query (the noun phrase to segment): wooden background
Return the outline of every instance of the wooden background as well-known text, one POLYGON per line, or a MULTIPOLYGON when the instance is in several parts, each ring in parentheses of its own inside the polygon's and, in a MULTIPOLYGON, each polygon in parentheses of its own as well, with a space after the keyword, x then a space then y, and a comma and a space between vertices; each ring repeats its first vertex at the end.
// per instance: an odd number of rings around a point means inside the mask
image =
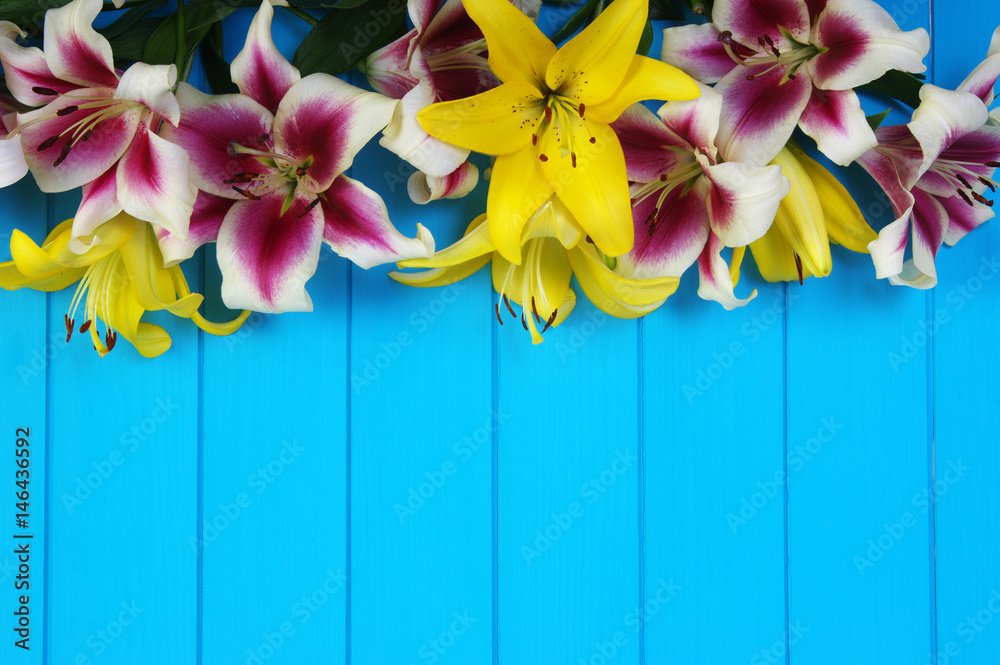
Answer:
MULTIPOLYGON (((875 279, 869 258, 834 249, 834 274, 802 285, 766 285, 748 265, 740 290, 759 289, 757 300, 733 313, 696 298, 695 272, 662 309, 640 321, 611 320, 585 302, 537 348, 518 326, 497 326, 488 270, 450 288, 421 290, 390 282, 383 267, 362 271, 328 252, 309 286, 316 312, 254 317, 232 338, 205 337, 185 321, 153 316, 173 334, 173 348, 159 360, 144 360, 125 342, 101 360, 82 337, 64 342, 63 316, 72 293, 0 292, 0 490, 0 662, 13 664, 232 665, 359 663, 385 665, 724 663, 857 663, 974 665, 1000 662, 1000 459, 996 421, 1000 367, 1000 228, 994 220, 939 256, 940 285, 929 293, 893 287, 875 279), (17 562, 14 552, 14 452, 16 427, 31 428, 30 652, 14 648, 17 562)), ((1000 11, 992 0, 931 5, 929 0, 884 0, 903 28, 926 27, 934 36, 929 73, 936 83, 953 88, 984 55, 1000 11)), ((405 201, 405 164, 372 145, 350 173, 381 192, 404 234, 423 222, 444 248, 484 206, 484 186, 467 199, 419 208, 405 201)), ((45 198, 29 180, 1 192, 3 244, 16 226, 36 238, 75 211, 78 193, 45 198)), ((892 215, 856 172, 852 187, 876 229, 892 215)), ((210 294, 219 288, 212 250, 185 269, 210 294)), ((252 14, 249 10, 230 19, 228 51, 236 53, 252 14)), ((281 44, 289 55, 306 26, 285 16, 281 44)), ((220 320, 226 313, 213 301, 208 314, 220 320)))

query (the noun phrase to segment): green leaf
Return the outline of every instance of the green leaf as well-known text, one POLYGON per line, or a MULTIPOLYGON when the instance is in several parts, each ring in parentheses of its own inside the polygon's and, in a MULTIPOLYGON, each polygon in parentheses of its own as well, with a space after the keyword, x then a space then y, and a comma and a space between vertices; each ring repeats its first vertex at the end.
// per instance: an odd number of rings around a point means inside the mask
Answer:
POLYGON ((910 74, 896 70, 891 70, 878 79, 862 86, 859 89, 882 94, 899 101, 913 108, 920 105, 919 89, 925 84, 922 80, 910 74))
POLYGON ((406 4, 400 0, 371 0, 364 5, 347 9, 333 9, 306 36, 294 55, 292 64, 298 68, 303 76, 316 72, 338 74, 350 71, 366 57, 394 39, 404 22, 406 14, 406 4))
POLYGON ((887 109, 881 113, 869 116, 865 116, 867 121, 873 131, 877 129, 882 123, 890 113, 890 109, 887 109))
MULTIPOLYGON (((187 6, 185 14, 185 23, 187 30, 187 53, 183 55, 185 61, 192 57, 201 41, 206 37, 212 26, 235 11, 235 6, 218 6, 213 3, 193 3, 187 6)), ((151 64, 170 64, 176 62, 177 40, 177 13, 175 12, 166 18, 150 36, 142 55, 142 61, 151 64)))
POLYGON ((651 21, 647 20, 646 24, 644 28, 638 45, 637 52, 640 55, 648 55, 649 50, 652 45, 654 37, 653 28, 651 21))
POLYGON ((334 8, 347 9, 363 5, 372 0, 291 0, 289 4, 296 7, 304 9, 315 9, 334 8))
POLYGON ((6 20, 14 23, 24 30, 29 37, 41 37, 44 18, 47 10, 67 5, 70 0, 50 0, 46 2, 40 2, 36 0, 0 0, 0 20, 6 20))
POLYGON ((126 31, 122 34, 109 39, 114 55, 116 60, 139 61, 143 59, 145 48, 152 35, 166 19, 164 16, 154 18, 143 18, 138 20, 126 31))
POLYGON ((649 11, 648 18, 651 20, 683 20, 683 14, 678 11, 674 6, 672 0, 650 0, 649 5, 649 11))
POLYGON ((226 94, 239 92, 237 85, 232 82, 230 67, 223 54, 223 31, 221 22, 212 25, 207 36, 201 45, 200 53, 202 62, 209 85, 214 94, 226 94))
POLYGON ((98 28, 97 32, 101 34, 106 38, 110 40, 116 37, 123 35, 148 13, 167 4, 168 0, 152 0, 140 6, 133 7, 127 10, 120 17, 110 24, 102 28, 98 28))
POLYGON ((572 35, 585 24, 592 15, 600 0, 589 0, 578 9, 556 33, 552 38, 553 43, 558 44, 564 41, 572 35))

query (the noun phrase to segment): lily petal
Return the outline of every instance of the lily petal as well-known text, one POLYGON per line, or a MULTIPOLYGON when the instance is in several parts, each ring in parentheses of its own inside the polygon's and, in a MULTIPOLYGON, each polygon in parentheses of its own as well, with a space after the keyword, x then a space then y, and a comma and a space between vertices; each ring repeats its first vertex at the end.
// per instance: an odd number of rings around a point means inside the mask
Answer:
MULTIPOLYGON (((481 214, 470 225, 462 238, 450 246, 427 257, 418 257, 405 259, 398 262, 398 266, 402 268, 436 268, 457 266, 486 256, 487 262, 494 251, 485 214, 481 214)), ((404 276, 412 273, 403 273, 404 276)))
POLYGON ((247 147, 259 147, 260 137, 272 134, 273 117, 268 110, 244 95, 207 95, 182 82, 176 94, 182 110, 181 122, 176 128, 166 123, 161 130, 161 136, 183 148, 189 153, 192 182, 200 189, 215 195, 233 199, 243 199, 224 180, 232 178, 234 174, 244 172, 268 172, 267 168, 252 155, 230 155, 229 148, 234 142, 247 147))
POLYGON ((217 257, 223 277, 221 292, 224 303, 231 309, 247 309, 268 313, 292 311, 312 311, 312 302, 304 286, 316 270, 324 231, 323 212, 317 207, 307 211, 309 200, 304 196, 296 196, 292 205, 282 214, 284 196, 275 193, 258 201, 237 201, 230 209, 219 231, 217 257))
POLYGON ((57 94, 64 94, 81 86, 59 79, 51 73, 42 50, 36 47, 21 47, 14 40, 27 35, 14 24, 7 21, 0 21, 0 57, 7 86, 15 98, 22 103, 34 107, 44 106, 53 100, 52 95, 35 92, 34 88, 50 90, 57 94))
POLYGON ((788 241, 794 251, 800 258, 804 269, 819 277, 827 276, 832 271, 832 260, 822 203, 810 178, 795 153, 788 149, 783 149, 772 162, 782 167, 782 172, 794 185, 791 190, 781 201, 775 219, 774 224, 788 241))
POLYGON ((622 84, 605 101, 587 107, 586 113, 592 118, 604 122, 610 122, 616 119, 628 106, 637 102, 650 99, 683 101, 697 98, 700 93, 697 82, 681 70, 669 64, 640 55, 635 55, 622 84))
POLYGON ((824 50, 806 63, 817 87, 829 90, 847 90, 872 81, 893 69, 916 73, 927 71, 921 60, 929 53, 930 42, 928 32, 922 28, 906 32, 901 31, 888 12, 873 1, 841 0, 828 0, 825 8, 814 23, 811 42, 824 50))
POLYGON ((591 244, 585 243, 570 251, 568 256, 579 284, 593 304, 606 313, 619 318, 629 319, 643 316, 655 310, 671 295, 676 291, 680 281, 678 277, 666 276, 649 279, 638 279, 626 276, 610 269, 591 244))
MULTIPOLYGON (((668 174, 693 162, 693 158, 690 154, 693 148, 686 139, 678 136, 647 108, 640 104, 634 104, 626 109, 611 126, 620 141, 626 164, 628 181, 646 183, 659 179, 661 175, 668 174)), ((669 102, 666 106, 673 104, 681 104, 688 106, 689 102, 669 102)), ((704 119, 704 114, 699 114, 697 118, 704 119)))
POLYGON ((725 246, 732 247, 744 246, 762 236, 772 223, 781 200, 789 193, 791 185, 779 166, 756 167, 737 162, 729 162, 713 165, 708 164, 704 157, 700 156, 706 177, 698 180, 694 193, 704 196, 713 233, 725 246))
POLYGON ((808 104, 812 90, 812 84, 808 76, 800 69, 795 79, 785 79, 785 67, 777 67, 765 74, 766 66, 756 66, 732 71, 718 83, 715 89, 722 94, 725 100, 720 121, 718 143, 725 161, 736 161, 761 166, 773 159, 789 140, 802 113, 808 104), (755 80, 747 80, 747 71, 755 75, 755 80))
POLYGON ((809 101, 800 118, 798 125, 804 132, 815 140, 820 151, 834 162, 842 166, 847 166, 868 150, 875 147, 878 143, 875 133, 868 122, 857 95, 853 90, 839 91, 814 88, 809 101))
POLYGON ((697 259, 709 238, 710 227, 705 194, 694 189, 684 192, 680 186, 668 193, 656 211, 657 199, 655 194, 637 202, 633 210, 635 225, 635 245, 631 252, 618 258, 619 268, 626 274, 639 279, 667 276, 680 277, 697 259))
MULTIPOLYGON (((795 281, 799 279, 798 267, 795 260, 795 253, 790 244, 785 238, 777 224, 773 224, 761 238, 750 244, 751 253, 762 277, 769 282, 795 281)), ((803 261, 802 268, 802 278, 810 277, 814 275, 803 261)), ((779 206, 778 216, 786 214, 779 206)))
POLYGON ((20 135, 9 138, 0 138, 0 188, 8 186, 20 180, 28 171, 28 165, 25 160, 20 135))
POLYGON ((323 238, 337 253, 365 269, 381 264, 416 257, 427 257, 434 254, 434 240, 425 227, 417 224, 417 238, 407 238, 398 232, 390 222, 384 202, 376 193, 361 183, 344 176, 339 176, 325 193, 321 203, 325 226, 323 238))
POLYGON ((876 271, 876 277, 880 279, 898 275, 903 271, 904 257, 909 235, 910 218, 912 213, 912 205, 906 208, 898 218, 880 230, 877 239, 867 245, 876 271))
POLYGON ((745 44, 755 44, 761 36, 770 36, 775 44, 783 51, 789 45, 783 34, 782 29, 788 31, 795 40, 801 43, 808 43, 811 25, 807 5, 800 0, 769 0, 762 2, 755 0, 731 0, 716 3, 712 11, 713 24, 723 29, 731 31, 736 40, 745 44))
MULTIPOLYGON (((72 236, 70 247, 75 253, 84 254, 91 247, 82 242, 82 237, 90 237, 100 225, 121 213, 123 209, 117 195, 117 171, 117 165, 83 186, 82 200, 73 221, 72 236)), ((98 237, 94 236, 90 242, 96 241, 98 237)))
POLYGON ((969 232, 995 216, 994 208, 984 205, 976 205, 970 206, 958 196, 944 198, 938 197, 938 202, 944 207, 949 223, 946 235, 944 240, 949 246, 953 246, 969 232))
POLYGON ((937 198, 917 189, 913 192, 915 202, 912 215, 913 229, 912 244, 913 258, 905 262, 900 274, 888 276, 892 284, 905 285, 920 289, 933 288, 937 282, 935 263, 935 257, 942 244, 949 225, 947 211, 937 198))
POLYGON ((507 0, 464 0, 465 9, 484 34, 489 48, 489 64, 491 69, 503 83, 518 81, 531 84, 536 87, 545 81, 546 69, 557 49, 533 22, 507 0))
POLYGON ((184 149, 148 131, 145 124, 140 124, 129 150, 123 156, 117 168, 117 193, 118 199, 125 211, 134 216, 163 228, 181 240, 186 240, 192 210, 198 190, 190 183, 189 157, 184 149))
POLYGON ((521 260, 521 242, 522 232, 529 219, 552 196, 553 188, 543 172, 539 161, 531 150, 523 150, 514 154, 498 156, 493 167, 493 177, 488 191, 487 210, 491 239, 498 252, 509 261, 520 264, 521 260))
POLYGON ((204 192, 199 192, 195 201, 188 230, 187 240, 181 240, 162 227, 155 230, 165 267, 172 267, 192 257, 197 249, 204 244, 217 241, 220 228, 229 210, 234 204, 232 200, 215 196, 204 192))
POLYGON ((407 181, 407 190, 411 200, 416 203, 422 205, 434 200, 445 199, 455 199, 464 197, 474 189, 479 179, 479 172, 477 167, 470 162, 465 162, 451 173, 443 177, 434 177, 420 171, 413 173, 407 181))
POLYGON ((706 300, 712 300, 721 304, 725 309, 731 310, 745 305, 758 295, 755 288, 746 299, 740 299, 735 296, 734 289, 734 281, 728 265, 720 253, 724 245, 721 239, 713 232, 698 259, 699 273, 700 278, 698 292, 699 297, 706 300))
MULTIPOLYGON (((142 112, 139 108, 131 109, 117 116, 103 120, 91 126, 92 132, 84 141, 82 133, 74 130, 74 125, 94 114, 94 109, 80 108, 60 116, 56 112, 75 106, 79 100, 67 97, 59 97, 45 107, 17 116, 18 125, 21 129, 22 143, 25 147, 25 158, 41 191, 49 193, 67 191, 93 180, 109 169, 127 149, 137 129, 142 112)), ((81 90, 76 93, 85 97, 109 97, 107 90, 81 90)))
POLYGON ((432 136, 426 132, 417 120, 417 112, 435 102, 434 92, 426 81, 421 81, 418 85, 405 94, 393 113, 391 120, 378 143, 421 171, 433 177, 444 177, 459 168, 468 158, 471 150, 453 145, 432 136))
MULTIPOLYGON (((719 40, 720 32, 711 22, 706 24, 690 24, 664 29, 661 54, 661 60, 686 72, 700 82, 710 84, 718 82, 737 66, 719 40)), ((732 49, 739 55, 745 57, 753 55, 754 51, 735 41, 732 49)))
POLYGON ((338 176, 349 168, 357 152, 388 124, 398 102, 379 94, 365 91, 327 74, 317 73, 305 77, 291 87, 280 103, 274 122, 275 143, 282 147, 282 153, 295 160, 306 162, 311 157, 315 158, 305 175, 299 178, 300 186, 314 193, 325 191, 338 176))
MULTIPOLYGON (((403 36, 374 52, 367 58, 364 67, 364 72, 372 88, 378 92, 396 99, 400 99, 420 81, 410 73, 408 63, 411 51, 418 34, 418 29, 414 28, 403 36)), ((408 6, 412 7, 414 3, 410 2, 408 6)))
POLYGON ((273 9, 267 0, 263 0, 251 23, 244 47, 234 59, 231 65, 232 78, 239 88, 242 94, 249 96, 273 113, 277 112, 279 103, 292 86, 301 79, 299 71, 280 54, 271 35, 271 24, 273 16, 273 9))
MULTIPOLYGON (((534 127, 540 120, 545 103, 544 99, 535 87, 526 83, 515 81, 472 97, 432 105, 417 113, 417 120, 429 134, 457 146, 491 155, 506 155, 524 148, 531 140, 530 127, 534 127)), ((479 2, 493 2, 498 0, 475 0, 479 2)))
POLYGON ((795 149, 794 154, 810 179, 821 202, 828 234, 831 241, 858 253, 868 253, 868 245, 878 237, 866 222, 857 204, 843 185, 832 173, 801 151, 795 149))
MULTIPOLYGON (((573 98, 592 106, 608 100, 621 86, 623 80, 622 73, 635 65, 636 49, 645 26, 648 10, 648 0, 620 0, 611 4, 590 24, 557 51, 548 64, 545 74, 547 87, 559 95, 573 98)), ((640 88, 636 87, 631 93, 625 95, 629 101, 622 99, 619 112, 630 104, 646 97, 633 98, 640 88)), ((653 80, 653 66, 638 65, 650 69, 648 79, 653 80)), ((662 71, 680 71, 667 64, 662 71)), ((613 120, 616 115, 605 120, 613 120)))
POLYGON ((920 171, 921 175, 926 172, 943 151, 960 138, 982 127, 988 119, 988 111, 982 100, 970 93, 946 90, 930 84, 926 84, 920 88, 919 94, 921 102, 913 114, 911 122, 907 126, 918 141, 923 151, 923 160, 920 171))
POLYGON ((997 79, 1000 75, 1000 26, 994 32, 987 56, 983 62, 978 65, 962 83, 958 86, 957 90, 972 93, 979 97, 987 106, 991 105, 995 97, 994 91, 997 79))
POLYGON ((114 94, 114 99, 121 99, 139 102, 158 114, 175 126, 179 123, 180 111, 178 102, 172 91, 176 84, 177 74, 176 65, 149 65, 141 62, 134 64, 125 71, 114 94))
POLYGON ((45 57, 49 68, 54 76, 65 81, 76 83, 81 87, 117 87, 118 79, 113 64, 113 54, 109 41, 92 28, 92 23, 102 9, 102 0, 74 0, 65 6, 47 11, 45 16, 43 42, 45 57))
POLYGON ((699 84, 701 96, 691 101, 672 101, 661 106, 657 113, 669 131, 682 140, 693 151, 699 150, 714 159, 717 151, 716 141, 723 104, 723 96, 713 88, 699 84))

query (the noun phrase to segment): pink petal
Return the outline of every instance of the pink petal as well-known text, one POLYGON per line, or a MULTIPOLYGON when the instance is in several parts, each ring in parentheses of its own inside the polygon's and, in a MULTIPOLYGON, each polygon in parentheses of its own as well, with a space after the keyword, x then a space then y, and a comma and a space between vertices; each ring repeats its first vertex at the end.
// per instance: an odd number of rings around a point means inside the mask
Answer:
POLYGON ((633 206, 633 215, 635 234, 635 243, 631 252, 617 258, 625 273, 638 279, 668 276, 680 276, 697 259, 709 237, 710 227, 705 199, 693 190, 682 195, 683 187, 675 187, 656 210, 658 196, 656 192, 633 206))
MULTIPOLYGON (((664 29, 661 54, 661 60, 682 70, 697 80, 706 83, 716 83, 737 66, 719 40, 720 31, 712 24, 688 25, 664 29)), ((744 57, 752 55, 754 51, 741 44, 736 43, 735 50, 744 57)))
POLYGON ((657 113, 669 132, 683 141, 683 145, 714 158, 717 152, 716 143, 723 103, 723 97, 718 91, 703 84, 699 84, 701 96, 689 101, 670 101, 661 106, 657 113))
POLYGON ((633 182, 648 183, 694 162, 690 146, 668 129, 658 117, 641 104, 634 104, 626 109, 611 126, 620 141, 625 158, 628 179, 633 182))
POLYGON ((163 228, 182 240, 186 239, 188 226, 197 191, 190 181, 189 157, 184 149, 147 130, 146 124, 140 124, 133 142, 120 161, 117 173, 118 198, 124 210, 133 216, 163 228))
POLYGON ((391 223, 384 203, 378 195, 361 183, 344 176, 339 176, 327 191, 321 205, 325 223, 324 240, 339 254, 365 269, 384 263, 411 258, 431 256, 434 252, 434 240, 421 224, 417 224, 418 236, 412 239, 401 235, 391 223))
POLYGON ((56 112, 81 103, 81 98, 107 101, 110 106, 112 90, 106 89, 77 90, 79 98, 59 97, 45 107, 18 116, 26 159, 40 189, 48 193, 67 191, 91 181, 105 172, 118 160, 128 147, 136 131, 143 111, 139 108, 133 108, 121 114, 101 121, 95 125, 85 125, 92 128, 90 135, 80 134, 74 139, 74 131, 71 127, 100 113, 103 108, 83 108, 58 116, 56 112))
POLYGON ((807 6, 809 11, 810 20, 814 23, 822 11, 826 8, 827 0, 805 0, 807 6))
POLYGON ((913 258, 905 263, 899 275, 889 277, 893 284, 903 284, 922 289, 931 288, 936 285, 935 257, 943 242, 944 236, 948 228, 948 218, 946 210, 937 198, 918 190, 913 191, 915 202, 911 218, 913 234, 912 240, 913 258))
POLYGON ((979 203, 971 205, 959 196, 937 197, 938 202, 943 206, 948 220, 948 228, 944 240, 949 246, 953 246, 969 232, 995 216, 995 212, 992 207, 979 203))
POLYGON ((298 70, 282 56, 275 45, 271 35, 271 25, 273 10, 268 0, 263 0, 251 23, 244 47, 232 62, 231 69, 233 79, 242 93, 252 98, 272 113, 276 113, 281 100, 291 87, 301 78, 298 70))
MULTIPOLYGON (((856 161, 871 175, 887 196, 898 219, 906 215, 913 205, 913 198, 910 190, 913 186, 912 175, 915 171, 914 162, 919 163, 919 151, 916 157, 911 157, 897 150, 879 147, 868 151, 856 161)), ((905 237, 903 241, 905 247, 905 237)))
POLYGON ((450 101, 479 94, 500 85, 499 79, 488 69, 487 58, 481 55, 468 53, 454 56, 448 61, 447 67, 439 71, 430 69, 427 79, 431 84, 436 94, 438 101, 450 101))
POLYGON ((847 166, 868 150, 875 147, 878 143, 874 132, 868 122, 857 95, 853 90, 843 91, 827 91, 814 88, 809 102, 799 119, 799 126, 804 132, 815 140, 820 151, 837 164, 847 166))
POLYGON ((44 106, 53 100, 53 95, 33 91, 35 87, 58 94, 63 94, 71 91, 81 86, 74 83, 63 81, 52 74, 41 49, 34 47, 23 47, 15 43, 15 38, 26 36, 12 23, 4 21, 0 23, 0 59, 8 88, 17 100, 26 105, 33 107, 44 106))
POLYGON ((980 99, 971 93, 946 90, 927 83, 920 90, 921 103, 914 112, 911 121, 907 126, 919 143, 923 151, 923 162, 921 168, 921 174, 927 171, 942 153, 962 137, 982 127, 988 119, 988 111, 980 99))
POLYGON ((706 177, 701 179, 695 189, 696 193, 703 194, 707 203, 709 218, 713 232, 726 246, 733 247, 745 246, 763 236, 774 220, 780 201, 790 190, 791 185, 779 166, 757 167, 737 162, 728 162, 716 165, 710 165, 701 157, 706 177))
MULTIPOLYGON (((483 33, 476 24, 469 16, 461 0, 447 0, 440 8, 420 36, 420 45, 425 54, 429 56, 459 48, 463 48, 475 41, 483 39, 483 33)), ((482 53, 487 49, 481 48, 482 53)))
POLYGON ((431 136, 425 131, 416 118, 418 112, 435 101, 435 95, 427 81, 422 81, 402 98, 378 143, 408 162, 419 170, 433 177, 444 177, 458 168, 468 159, 470 151, 451 144, 431 136))
POLYGON ((372 88, 381 93, 396 99, 400 99, 418 83, 418 79, 409 72, 409 63, 410 53, 418 33, 415 28, 405 35, 376 51, 367 58, 364 68, 365 73, 372 88))
POLYGON ((179 104, 173 92, 177 76, 176 65, 150 65, 143 63, 135 63, 124 72, 115 92, 114 98, 135 101, 142 104, 176 126, 179 120, 179 104))
POLYGON ((337 176, 344 172, 351 164, 355 155, 373 136, 387 125, 398 102, 375 93, 367 92, 332 76, 319 73, 304 77, 288 91, 279 107, 274 122, 275 144, 282 153, 300 163, 313 158, 307 174, 300 179, 300 185, 315 194, 326 190, 337 176))
POLYGON ((198 188, 218 196, 233 199, 243 198, 233 188, 233 184, 224 182, 241 173, 271 173, 275 169, 263 164, 251 155, 232 155, 229 151, 232 143, 260 150, 262 137, 269 137, 272 133, 273 117, 269 111, 245 95, 207 95, 182 82, 178 89, 177 96, 181 110, 181 121, 177 128, 165 123, 160 134, 167 140, 184 148, 189 154, 192 181, 198 188))
POLYGON ((987 56, 983 62, 978 65, 962 83, 958 86, 957 90, 972 93, 979 97, 987 106, 991 105, 994 99, 994 90, 998 76, 1000 76, 1000 26, 994 32, 987 56))
MULTIPOLYGON (((876 137, 879 143, 878 151, 885 157, 889 159, 898 177, 898 183, 906 190, 910 190, 921 177, 923 165, 923 150, 907 125, 894 125, 892 126, 883 126, 876 130, 876 137)), ((857 161, 861 162, 865 155, 857 161)))
POLYGON ((811 43, 827 50, 811 59, 808 64, 816 86, 827 90, 847 90, 874 80, 893 69, 917 73, 927 70, 922 61, 929 51, 929 35, 923 28, 907 32, 901 31, 887 11, 871 0, 828 0, 826 7, 815 22, 811 43))
POLYGON ((204 192, 199 192, 194 204, 189 227, 187 240, 183 241, 162 228, 156 229, 156 234, 166 268, 177 264, 192 257, 197 249, 204 244, 217 241, 220 228, 228 211, 235 204, 232 200, 215 196, 204 192))
POLYGON ((108 41, 93 29, 92 23, 102 9, 103 3, 99 0, 74 0, 63 7, 46 12, 43 44, 46 61, 53 75, 65 81, 76 83, 80 87, 117 87, 118 80, 113 64, 112 50, 108 41))
POLYGON ((797 42, 808 43, 810 34, 810 20, 807 7, 801 0, 723 0, 715 3, 712 13, 713 23, 721 30, 731 31, 735 39, 744 44, 756 44, 761 36, 770 36, 779 49, 784 50, 790 46, 782 33, 782 28, 788 31, 797 42))
POLYGON ((765 165, 778 154, 787 142, 809 101, 813 86, 807 74, 801 68, 795 79, 783 80, 786 72, 782 66, 763 74, 767 67, 762 65, 749 68, 739 68, 726 76, 715 88, 723 94, 724 101, 717 143, 726 161, 740 161, 755 165, 765 165), (747 80, 748 72, 757 76, 754 80, 747 80))
POLYGON ((426 29, 441 6, 442 0, 410 0, 407 4, 408 14, 413 24, 418 31, 422 32, 426 29))
POLYGON ((306 196, 296 196, 293 204, 283 215, 281 211, 285 196, 282 190, 256 201, 238 201, 231 206, 219 230, 217 256, 220 269, 223 275, 222 298, 227 307, 234 309, 248 309, 261 312, 312 311, 312 303, 304 285, 316 270, 322 241, 323 216, 318 206, 308 209, 310 201, 306 196))
POLYGON ((729 270, 729 266, 722 257, 720 253, 724 245, 719 237, 712 233, 698 258, 699 274, 700 279, 699 284, 698 294, 702 299, 715 301, 723 305, 724 309, 731 310, 749 303, 758 294, 755 288, 747 299, 739 299, 735 297, 733 280, 729 270))
POLYGON ((478 182, 479 174, 477 167, 470 162, 465 162, 451 173, 443 177, 430 176, 423 172, 419 171, 414 172, 407 181, 407 190, 411 200, 416 203, 422 205, 434 200, 462 198, 471 192, 478 182))
POLYGON ((82 200, 73 221, 70 250, 83 254, 89 247, 82 244, 77 239, 92 235, 98 226, 111 219, 121 212, 122 208, 117 196, 117 166, 115 166, 83 186, 82 200))

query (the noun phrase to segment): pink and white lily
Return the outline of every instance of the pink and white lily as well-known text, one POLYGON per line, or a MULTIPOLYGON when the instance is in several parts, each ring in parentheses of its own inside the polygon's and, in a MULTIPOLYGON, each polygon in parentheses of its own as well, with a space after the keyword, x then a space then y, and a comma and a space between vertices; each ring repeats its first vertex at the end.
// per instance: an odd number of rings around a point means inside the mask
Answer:
POLYGON ((923 28, 903 33, 888 13, 871 0, 717 0, 712 11, 713 23, 665 29, 661 59, 684 70, 704 83, 715 83, 725 99, 719 134, 726 146, 722 155, 728 160, 763 165, 775 157, 790 138, 796 125, 816 141, 819 149, 834 162, 846 166, 877 143, 873 132, 867 123, 854 88, 877 79, 891 69, 921 73, 927 68, 921 63, 929 50, 929 35, 923 28))
POLYGON ((358 151, 389 121, 397 101, 362 90, 331 76, 317 73, 304 78, 277 50, 269 32, 273 10, 265 0, 254 18, 243 50, 232 63, 231 73, 242 94, 208 96, 183 83, 177 93, 183 115, 177 128, 166 127, 165 137, 191 154, 192 178, 202 191, 196 201, 189 241, 158 234, 167 266, 189 257, 200 243, 218 241, 217 259, 223 275, 222 298, 228 307, 266 312, 311 311, 312 304, 304 284, 314 274, 324 240, 339 254, 364 267, 409 258, 430 256, 434 251, 433 238, 420 224, 416 239, 405 238, 391 225, 383 199, 363 184, 343 175, 358 151))
MULTIPOLYGON (((986 126, 988 114, 983 95, 963 90, 952 91, 925 84, 920 90, 921 102, 907 125, 890 126, 877 129, 878 146, 864 154, 858 161, 886 192, 897 218, 880 231, 878 238, 868 245, 879 278, 888 278, 891 283, 925 289, 937 285, 935 257, 942 244, 954 245, 970 231, 995 215, 993 207, 998 184, 991 176, 1000 163, 1000 127, 986 126), (903 261, 912 229, 912 258, 903 261)), ((996 78, 994 74, 988 87, 990 98, 996 78)), ((981 94, 985 88, 975 88, 981 94)))
POLYGON ((25 35, 12 23, 0 21, 0 56, 9 89, 21 104, 39 109, 17 114, 10 132, 20 137, 26 162, 42 192, 60 192, 84 186, 83 202, 72 226, 73 251, 87 250, 77 239, 91 235, 98 226, 123 210, 184 239, 196 194, 188 176, 188 158, 183 150, 159 137, 158 132, 163 120, 175 125, 179 120, 179 106, 171 90, 176 82, 176 67, 136 63, 123 73, 114 68, 110 43, 93 29, 92 23, 102 8, 102 0, 77 0, 45 14, 43 49, 19 46, 14 40, 25 35))
POLYGON ((0 108, 4 112, 0 120, 0 187, 6 187, 20 180, 28 171, 28 166, 24 158, 20 137, 16 136, 10 136, 6 124, 9 120, 12 125, 16 118, 10 113, 15 107, 13 100, 5 95, 0 95, 0 108))
MULTIPOLYGON (((430 136, 416 120, 417 112, 433 103, 469 97, 499 86, 499 81, 488 66, 485 39, 480 29, 469 17, 461 0, 409 0, 408 12, 414 27, 407 34, 372 54, 366 61, 365 70, 372 88, 402 101, 380 140, 381 144, 432 178, 442 178, 451 174, 467 162, 470 151, 430 136)), ((540 0, 522 0, 512 2, 533 19, 537 19, 540 0)), ((466 180, 465 185, 470 191, 477 181, 466 180)), ((464 177, 469 178, 471 172, 466 168, 464 177)))
POLYGON ((702 96, 692 101, 668 102, 659 109, 658 117, 639 104, 631 106, 611 125, 622 143, 632 195, 635 244, 630 252, 618 258, 626 274, 639 279, 680 275, 697 260, 700 267, 700 297, 721 303, 727 310, 746 304, 755 294, 745 299, 736 298, 728 266, 720 254, 724 247, 741 248, 763 236, 773 221, 781 199, 791 190, 780 166, 757 166, 736 162, 723 162, 720 157, 719 119, 724 105, 723 95, 701 84, 702 96))

